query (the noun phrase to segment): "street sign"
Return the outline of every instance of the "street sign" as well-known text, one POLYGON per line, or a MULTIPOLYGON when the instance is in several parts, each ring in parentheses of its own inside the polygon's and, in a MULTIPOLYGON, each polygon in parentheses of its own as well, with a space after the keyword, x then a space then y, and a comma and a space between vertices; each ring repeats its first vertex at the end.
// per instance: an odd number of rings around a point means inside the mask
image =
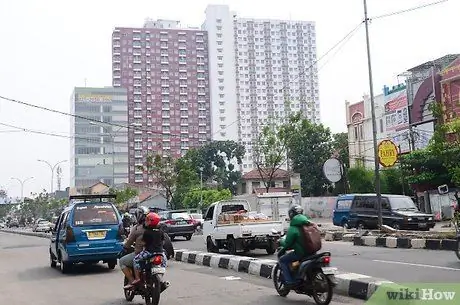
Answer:
POLYGON ((334 183, 339 182, 342 178, 342 167, 341 163, 338 159, 334 158, 329 158, 331 159, 326 160, 324 164, 323 165, 323 172, 327 180, 328 180, 332 183, 334 183))
POLYGON ((390 140, 384 140, 378 144, 378 149, 379 163, 384 167, 391 167, 397 162, 398 158, 398 148, 395 144, 395 143, 390 140))

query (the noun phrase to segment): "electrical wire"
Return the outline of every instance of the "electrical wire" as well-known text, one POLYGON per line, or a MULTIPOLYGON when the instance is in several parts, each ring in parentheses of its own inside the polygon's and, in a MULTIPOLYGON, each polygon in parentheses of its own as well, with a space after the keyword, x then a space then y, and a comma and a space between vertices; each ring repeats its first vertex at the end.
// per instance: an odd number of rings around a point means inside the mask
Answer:
POLYGON ((406 9, 398 11, 388 13, 369 18, 369 20, 375 20, 384 18, 398 15, 406 13, 411 12, 428 7, 437 5, 448 2, 450 0, 439 0, 441 1, 432 2, 427 4, 421 5, 406 9))
MULTIPOLYGON (((91 122, 116 127, 125 128, 129 130, 140 131, 163 136, 166 133, 156 131, 148 130, 134 126, 126 126, 110 122, 102 122, 97 120, 82 116, 65 112, 50 108, 29 103, 12 98, 0 95, 0 99, 18 104, 25 106, 42 110, 58 114, 72 117, 77 118, 91 122)), ((335 44, 324 54, 292 80, 291 79, 290 84, 298 78, 308 70, 315 66, 319 61, 325 57, 342 43, 348 39, 352 35, 362 26, 363 22, 362 22, 348 33, 340 40, 335 44)), ((225 129, 221 129, 212 134, 212 136, 227 129, 228 128, 238 122, 238 119, 228 125, 226 125, 225 129)), ((179 134, 168 134, 172 137, 176 137, 180 138, 182 136, 179 134)), ((198 137, 189 137, 187 138, 196 139, 201 139, 198 137)), ((38 131, 34 131, 34 133, 41 133, 38 131)), ((287 88, 286 85, 283 90, 287 88)), ((27 130, 31 133, 33 131, 27 130)), ((47 134, 42 132, 41 134, 47 134)), ((210 141, 209 137, 207 140, 210 141)))

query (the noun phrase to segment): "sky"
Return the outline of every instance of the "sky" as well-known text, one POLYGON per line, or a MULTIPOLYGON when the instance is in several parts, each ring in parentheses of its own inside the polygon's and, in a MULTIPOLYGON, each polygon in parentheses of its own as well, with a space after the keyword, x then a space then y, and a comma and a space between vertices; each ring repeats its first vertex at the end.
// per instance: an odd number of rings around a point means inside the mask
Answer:
MULTIPOLYGON (((115 26, 141 27, 146 17, 180 20, 183 25, 201 26, 207 4, 226 4, 241 17, 305 20, 316 21, 318 59, 363 20, 363 0, 357 0, 226 0, 210 2, 206 0, 170 0, 166 1, 144 0, 123 1, 119 0, 78 1, 46 0, 0 1, 0 95, 22 101, 66 112, 70 112, 70 97, 75 86, 111 86, 111 34, 115 26)), ((460 52, 460 43, 457 32, 460 1, 451 0, 444 3, 407 13, 373 20, 369 26, 374 88, 375 95, 380 94, 384 85, 392 86, 404 80, 397 75, 417 65, 445 55, 460 52)), ((62 138, 24 132, 9 132, 14 129, 0 125, 0 187, 5 188, 10 196, 21 196, 20 183, 11 177, 22 179, 35 177, 24 184, 24 196, 50 188, 51 172, 49 166, 36 160, 43 159, 53 164, 70 158, 70 144, 68 139, 70 128, 69 117, 20 105, 0 99, 0 123, 12 125, 26 129, 61 134, 62 138)), ((321 121, 335 133, 346 131, 345 101, 358 102, 369 92, 369 83, 364 25, 340 48, 318 62, 320 87, 321 121)), ((436 0, 368 0, 369 17, 373 17, 429 3, 436 0)), ((62 189, 69 185, 69 165, 66 161, 62 166, 62 189)))

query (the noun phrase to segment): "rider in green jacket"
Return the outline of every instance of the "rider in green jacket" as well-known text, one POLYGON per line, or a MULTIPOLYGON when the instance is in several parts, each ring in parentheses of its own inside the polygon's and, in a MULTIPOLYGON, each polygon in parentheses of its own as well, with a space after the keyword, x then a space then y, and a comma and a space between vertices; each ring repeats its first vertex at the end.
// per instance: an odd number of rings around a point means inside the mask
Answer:
POLYGON ((291 252, 286 254, 285 254, 279 258, 280 267, 282 271, 284 278, 286 286, 292 286, 296 284, 296 282, 292 277, 289 266, 292 262, 300 260, 304 257, 309 254, 305 250, 303 244, 301 228, 302 226, 307 225, 311 223, 310 219, 307 216, 303 215, 303 211, 302 207, 298 205, 293 205, 289 210, 290 226, 284 239, 281 239, 280 243, 282 254, 287 250, 295 250, 291 252))

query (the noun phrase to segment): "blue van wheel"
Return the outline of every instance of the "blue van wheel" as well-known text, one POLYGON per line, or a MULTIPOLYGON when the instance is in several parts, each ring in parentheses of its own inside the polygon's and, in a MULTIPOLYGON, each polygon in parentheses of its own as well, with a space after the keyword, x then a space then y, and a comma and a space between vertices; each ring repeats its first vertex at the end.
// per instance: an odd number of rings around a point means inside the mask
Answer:
POLYGON ((347 219, 343 219, 341 223, 341 226, 345 228, 345 229, 349 229, 348 219, 347 221, 347 219))

